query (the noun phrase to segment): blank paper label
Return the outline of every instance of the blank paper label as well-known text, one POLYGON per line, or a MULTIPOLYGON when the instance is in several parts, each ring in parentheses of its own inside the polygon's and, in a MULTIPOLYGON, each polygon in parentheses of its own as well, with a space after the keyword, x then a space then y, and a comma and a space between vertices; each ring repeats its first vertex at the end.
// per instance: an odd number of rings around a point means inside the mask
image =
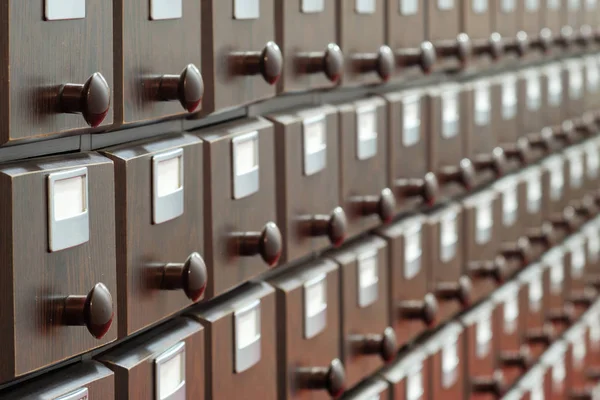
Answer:
POLYGON ((493 335, 492 328, 491 319, 490 315, 487 315, 481 318, 477 324, 476 330, 477 356, 479 358, 483 358, 489 353, 490 349, 490 345, 493 335))
POLYGON ((442 132, 442 136, 445 138, 450 138, 456 136, 458 133, 459 125, 459 114, 458 97, 458 93, 447 93, 442 96, 442 117, 443 121, 442 132))
POLYGON ((552 107, 556 107, 561 106, 562 98, 562 84, 561 73, 559 68, 554 68, 547 73, 548 84, 548 102, 552 107))
POLYGON ((420 0, 399 0, 400 4, 400 13, 405 16, 414 15, 418 13, 419 1, 420 0))
POLYGON ((305 300, 306 317, 312 317, 318 314, 323 311, 327 306, 326 291, 326 280, 322 280, 306 287, 305 300))
POLYGON ((488 84, 484 84, 478 86, 475 90, 474 119, 476 124, 480 126, 484 126, 490 123, 491 106, 490 91, 488 84))
POLYGON ((557 10, 561 8, 561 0, 547 0, 547 8, 550 9, 557 10))
POLYGON ((551 289, 552 293, 557 294, 562 292, 564 277, 564 265, 562 259, 558 260, 553 260, 552 265, 553 265, 550 271, 550 277, 551 289))
POLYGON ((451 214, 442 218, 441 222, 440 249, 440 257, 443 262, 447 262, 453 259, 456 254, 456 250, 458 239, 457 227, 456 214, 451 214))
POLYGON ((404 277, 408 280, 414 278, 419 273, 421 265, 422 248, 421 245, 421 226, 411 227, 410 231, 405 234, 405 256, 404 277))
POLYGON ((403 120, 403 146, 408 147, 417 144, 420 140, 421 115, 420 110, 420 99, 418 98, 405 101, 403 111, 404 111, 403 120))
POLYGON ((442 383, 444 388, 448 388, 452 386, 456 381, 458 376, 457 369, 459 364, 458 347, 457 342, 459 338, 453 338, 444 345, 442 352, 442 383))
POLYGON ((414 370, 409 373, 407 379, 407 393, 406 400, 420 400, 424 393, 422 370, 420 365, 414 370))
POLYGON ((324 11, 324 0, 301 0, 302 6, 301 4, 302 10, 302 12, 307 13, 316 13, 324 11))
POLYGON ((542 191, 541 176, 537 174, 527 181, 527 209, 529 213, 537 213, 541 208, 542 195, 542 191))
POLYGON ((371 14, 375 13, 376 9, 376 0, 355 0, 356 8, 356 12, 360 14, 371 14))
POLYGON ((517 191, 516 187, 511 187, 511 188, 503 192, 503 224, 506 226, 512 226, 516 222, 518 210, 518 206, 517 191))
POLYGON ((505 333, 510 334, 514 333, 516 331, 518 322, 519 311, 518 296, 516 295, 507 300, 504 304, 504 329, 505 333))
POLYGON ((150 18, 153 20, 180 19, 183 15, 183 0, 150 0, 150 18))
POLYGON ((78 176, 76 177, 60 180, 54 182, 54 219, 57 221, 68 219, 79 215, 86 211, 86 190, 87 180, 86 176, 78 176))
POLYGON ((541 302, 543 298, 543 294, 542 277, 537 275, 529 284, 529 309, 535 312, 539 311, 541 306, 541 302))
POLYGON ((253 309, 248 312, 240 315, 236 320, 236 344, 238 349, 242 349, 245 348, 260 338, 260 326, 259 313, 258 309, 253 309))
POLYGON ((486 12, 488 8, 488 0, 472 0, 472 8, 473 12, 481 14, 486 12))
POLYGON ((506 13, 513 12, 515 9, 515 4, 516 0, 502 0, 502 11, 506 13))
POLYGON ((234 19, 258 19, 260 16, 260 0, 234 0, 234 19))
POLYGON ((527 11, 537 11, 539 8, 539 0, 525 0, 525 4, 527 11))
POLYGON ((184 353, 180 353, 169 360, 163 363, 159 366, 160 394, 159 399, 168 399, 169 395, 176 391, 184 380, 185 362, 184 353))
POLYGON ((80 19, 84 19, 86 16, 86 0, 45 0, 45 20, 57 20, 80 19))
POLYGON ((244 140, 235 143, 235 148, 236 152, 235 157, 235 173, 237 176, 241 176, 258 168, 258 139, 244 140))
POLYGON ((502 116, 504 120, 509 120, 515 118, 517 111, 517 94, 516 79, 511 78, 503 81, 502 88, 502 116))
POLYGON ((527 77, 527 84, 526 88, 527 94, 527 108, 532 111, 538 110, 541 106, 541 88, 540 79, 538 74, 532 74, 527 77))
POLYGON ((491 203, 478 205, 476 215, 476 243, 481 244, 487 243, 490 239, 491 241, 493 222, 493 212, 491 203))
POLYGON ((160 161, 157 165, 157 182, 158 196, 161 197, 175 192, 182 187, 181 166, 182 160, 181 156, 163 161, 160 161))
POLYGON ((454 0, 437 0, 438 8, 441 10, 449 10, 454 8, 454 0))
POLYGON ((564 357, 562 357, 553 363, 552 372, 552 384, 554 392, 561 392, 563 389, 564 381, 566 377, 566 373, 565 362, 564 357))

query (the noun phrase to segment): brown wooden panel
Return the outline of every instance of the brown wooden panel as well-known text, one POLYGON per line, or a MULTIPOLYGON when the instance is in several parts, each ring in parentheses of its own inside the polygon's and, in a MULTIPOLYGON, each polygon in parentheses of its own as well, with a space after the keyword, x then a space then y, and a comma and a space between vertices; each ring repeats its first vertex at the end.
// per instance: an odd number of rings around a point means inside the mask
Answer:
POLYGON ((202 70, 205 86, 205 94, 203 104, 203 113, 207 113, 253 102, 274 96, 277 88, 265 81, 261 75, 241 75, 233 73, 232 53, 256 52, 261 53, 268 42, 275 40, 275 5, 273 0, 259 0, 259 19, 234 19, 234 1, 210 0, 201 2, 201 26, 203 27, 201 40, 202 56, 202 70))
MULTIPOLYGON (((324 10, 317 12, 302 12, 302 0, 275 0, 276 16, 276 34, 277 40, 285 57, 284 71, 278 83, 278 92, 291 92, 330 87, 337 85, 337 80, 331 80, 321 71, 313 73, 306 73, 305 57, 310 53, 324 56, 330 44, 336 44, 337 36, 336 13, 336 4, 333 0, 323 2, 324 10)), ((343 77, 343 64, 341 69, 343 77)))
POLYGON ((276 331, 281 325, 276 325, 276 301, 274 289, 265 284, 249 284, 225 298, 221 298, 209 305, 196 306, 188 315, 202 323, 206 330, 206 339, 207 353, 206 370, 207 376, 206 399, 225 400, 235 398, 242 392, 261 399, 276 400, 278 387, 276 370, 277 364, 277 352, 278 340, 276 336, 276 331), (243 371, 236 372, 236 331, 235 314, 256 302, 259 302, 260 312, 260 323, 258 327, 260 336, 260 359, 243 371))
POLYGON ((544 25, 545 21, 543 17, 545 8, 545 4, 541 1, 517 1, 518 29, 526 32, 530 36, 536 37, 544 25))
POLYGON ((114 2, 115 33, 114 38, 115 57, 123 62, 116 63, 115 80, 117 84, 114 91, 115 119, 116 124, 127 124, 175 116, 184 116, 187 112, 179 101, 162 101, 158 89, 162 75, 180 75, 189 64, 193 64, 199 69, 201 65, 201 47, 200 0, 184 1, 182 18, 163 20, 153 20, 150 15, 150 2, 146 0, 137 0, 133 1, 119 0, 114 2))
POLYGON ((59 398, 65 395, 73 394, 78 391, 87 389, 87 395, 81 399, 115 399, 115 378, 112 371, 98 363, 93 361, 86 361, 51 372, 23 384, 18 385, 0 392, 0 399, 10 400, 15 399, 42 400, 59 398))
POLYGON ((427 20, 426 27, 427 31, 426 38, 435 44, 437 42, 441 40, 446 40, 455 39, 457 35, 461 32, 460 21, 461 2, 455 1, 449 2, 442 0, 432 0, 427 2, 428 9, 427 12, 427 20), (439 6, 445 4, 451 4, 453 8, 442 8, 439 6))
POLYGON ((4 283, 2 298, 1 337, 6 344, 4 361, 0 369, 0 377, 2 381, 31 372, 98 347, 115 340, 117 333, 116 321, 103 339, 95 339, 84 326, 66 326, 63 321, 64 299, 71 295, 86 295, 99 283, 103 283, 112 295, 112 304, 117 305, 115 252, 114 191, 113 162, 95 153, 79 153, 39 159, 35 159, 4 165, 0 170, 0 187, 5 195, 0 202, 2 239, 0 243, 0 255, 3 266, 0 281, 4 283), (52 173, 74 170, 87 167, 89 240, 76 246, 53 252, 49 252, 48 215, 48 176, 52 173))
MULTIPOLYGON (((269 281, 276 289, 277 303, 277 333, 276 340, 280 345, 278 349, 278 367, 277 371, 279 394, 278 398, 297 399, 325 400, 331 397, 326 390, 309 390, 301 384, 299 368, 313 368, 326 371, 330 368, 330 363, 340 357, 340 317, 339 276, 338 265, 328 260, 313 262, 288 271, 269 281), (325 319, 326 323, 322 330, 310 338, 305 335, 306 321, 306 300, 307 292, 304 285, 315 279, 322 279, 326 302, 325 319)), ((306 383, 311 382, 308 378, 306 383)))
POLYGON ((276 220, 274 137, 274 129, 272 123, 260 118, 252 118, 232 122, 196 132, 204 142, 204 182, 211 183, 204 186, 205 204, 205 215, 210 216, 204 220, 205 258, 207 264, 209 281, 206 296, 213 297, 267 270, 268 265, 259 255, 251 256, 240 256, 239 248, 233 246, 232 235, 237 233, 252 232, 261 232, 268 223, 276 220), (258 132, 258 162, 259 184, 258 191, 242 198, 234 199, 233 192, 233 162, 232 139, 252 132, 258 132))
POLYGON ((303 227, 303 222, 312 217, 320 215, 329 216, 340 205, 339 182, 340 177, 339 166, 339 137, 337 108, 330 106, 324 106, 316 108, 296 110, 269 116, 275 127, 276 190, 277 200, 277 222, 283 234, 284 242, 282 262, 292 261, 331 245, 331 241, 326 235, 318 236, 310 236, 303 227), (323 169, 309 174, 305 162, 310 164, 311 160, 305 161, 306 143, 306 135, 311 135, 306 129, 323 129, 325 149, 323 169))
POLYGON ((362 62, 357 59, 363 56, 376 57, 381 46, 386 45, 385 15, 386 11, 384 0, 374 0, 375 6, 375 13, 358 13, 356 1, 336 0, 337 10, 337 20, 338 42, 344 52, 345 60, 345 70, 342 85, 347 87, 360 85, 381 83, 382 79, 374 70, 361 72, 359 66, 362 62))
POLYGON ((117 280, 119 291, 119 336, 123 337, 155 323, 190 305, 192 301, 186 296, 183 286, 180 290, 161 290, 164 266, 170 263, 184 263, 192 253, 196 252, 202 256, 204 247, 203 234, 203 180, 202 143, 197 137, 176 135, 168 138, 123 145, 103 150, 104 154, 115 162, 115 195, 117 215, 117 280), (183 150, 183 212, 180 216, 161 223, 153 223, 153 158, 179 149, 183 150))
POLYGON ((524 1, 500 0, 491 1, 490 5, 492 8, 491 12, 492 14, 492 30, 499 33, 504 38, 513 39, 516 35, 518 31, 523 29, 519 25, 519 19, 521 8, 525 8, 524 1))
MULTIPOLYGON (((60 113, 58 98, 60 88, 64 83, 83 84, 97 71, 103 75, 109 87, 113 87, 112 3, 101 0, 86 1, 86 19, 45 21, 43 1, 35 5, 17 0, 4 1, 0 8, 0 18, 5 21, 0 39, 0 52, 3 56, 3 63, 0 72, 0 83, 4 87, 0 110, 2 125, 0 139, 2 143, 35 138, 42 138, 53 134, 78 132, 89 127, 81 115, 60 113)), ((113 121, 113 112, 111 107, 101 126, 110 126, 113 121)))
MULTIPOLYGON (((333 252, 328 256, 339 264, 340 286, 342 349, 342 358, 346 371, 346 387, 352 387, 365 378, 373 374, 387 362, 386 357, 390 357, 387 351, 371 354, 365 354, 355 348, 356 340, 363 338, 367 335, 381 335, 383 340, 384 332, 389 325, 389 311, 390 306, 388 285, 390 265, 386 241, 376 237, 369 237, 339 251, 333 252), (361 280, 362 274, 370 274, 370 266, 363 264, 375 261, 376 295, 371 299, 367 300, 370 288, 362 292, 365 285, 361 280)), ((395 355, 395 347, 391 354, 395 355)), ((385 343, 381 341, 382 349, 385 343)))
POLYGON ((371 214, 366 216, 362 212, 362 201, 368 196, 380 197, 389 184, 388 173, 388 154, 387 147, 389 134, 384 99, 375 97, 339 106, 340 180, 340 189, 341 203, 348 217, 348 236, 351 237, 381 224, 381 215, 371 214), (373 146, 374 152, 366 156, 359 155, 361 150, 359 143, 362 136, 359 118, 364 109, 373 117, 376 137, 373 146), (366 175, 370 179, 363 179, 366 175))
POLYGON ((551 29, 554 35, 558 35, 561 27, 565 24, 566 20, 564 18, 566 15, 566 6, 563 10, 567 0, 542 0, 541 2, 542 16, 543 26, 547 28, 551 29))
POLYGON ((181 376, 185 383, 185 392, 184 398, 188 400, 201 400, 205 398, 205 332, 201 325, 188 319, 180 318, 163 325, 133 339, 102 355, 99 360, 114 372, 115 376, 116 392, 115 400, 138 400, 154 398, 159 398, 156 392, 157 382, 156 360, 163 355, 183 344, 185 353, 184 360, 184 367, 185 375, 181 376))

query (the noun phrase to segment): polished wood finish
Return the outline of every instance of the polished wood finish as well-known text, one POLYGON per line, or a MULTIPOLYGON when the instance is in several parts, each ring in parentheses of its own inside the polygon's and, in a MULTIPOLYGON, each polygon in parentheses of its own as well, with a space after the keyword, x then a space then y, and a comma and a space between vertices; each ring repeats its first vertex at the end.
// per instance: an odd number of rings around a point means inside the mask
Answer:
POLYGON ((183 263, 194 251, 203 256, 204 243, 203 224, 205 220, 203 210, 203 144, 197 137, 189 135, 176 135, 160 139, 121 145, 103 150, 103 154, 112 159, 115 165, 115 186, 117 246, 117 281, 119 293, 119 337, 124 337, 157 322, 192 304, 183 290, 175 291, 160 289, 164 266, 169 263, 183 263), (153 202, 153 156, 177 149, 183 149, 183 195, 183 214, 175 219, 154 225, 152 218, 153 202))
POLYGON ((332 397, 324 390, 308 390, 300 387, 297 372, 298 368, 327 368, 333 360, 340 357, 341 345, 340 319, 339 274, 338 265, 330 260, 312 262, 286 272, 268 281, 276 288, 277 306, 277 334, 272 341, 279 343, 277 373, 272 375, 278 377, 278 399, 299 399, 324 400, 332 397), (326 325, 323 331, 309 339, 305 338, 304 331, 304 283, 325 273, 327 306, 326 313, 326 325))
POLYGON ((267 270, 268 266, 259 256, 247 257, 235 253, 231 246, 232 233, 261 231, 267 222, 276 221, 276 203, 274 129, 271 123, 261 118, 252 118, 239 120, 195 132, 203 140, 204 154, 203 181, 208 184, 204 186, 205 206, 204 233, 205 241, 204 256, 208 269, 209 282, 205 296, 211 298, 267 270), (254 131, 258 131, 259 188, 257 193, 239 199, 233 199, 232 144, 232 138, 254 131))
POLYGON ((154 398, 156 393, 155 359, 181 342, 185 344, 185 399, 192 400, 201 400, 205 398, 205 359, 206 355, 205 344, 205 332, 201 325, 188 319, 179 318, 139 336, 123 345, 119 346, 100 356, 99 360, 114 372, 115 376, 116 395, 114 400, 138 400, 154 398))
POLYGON ((303 109, 268 116, 275 126, 275 151, 276 167, 277 223, 283 233, 284 245, 281 262, 289 262, 332 245, 327 236, 310 236, 302 228, 302 220, 319 215, 330 215, 334 209, 341 204, 339 190, 340 168, 338 115, 335 107, 325 105, 317 108, 303 109), (324 116, 326 152, 324 169, 308 176, 304 170, 304 120, 318 116, 324 116))
POLYGON ((281 342, 277 336, 279 328, 276 318, 276 296, 273 288, 263 283, 257 284, 253 283, 246 285, 230 295, 219 299, 209 305, 199 305, 189 311, 188 316, 200 322, 206 330, 206 399, 224 400, 235 398, 242 392, 261 399, 270 400, 277 399, 278 376, 276 371, 278 367, 277 362, 277 349, 281 342), (242 372, 235 372, 235 357, 234 312, 260 300, 260 341, 261 345, 260 360, 254 365, 242 372))
POLYGON ((150 18, 150 2, 146 0, 116 0, 114 4, 114 40, 115 58, 114 67, 116 84, 114 90, 115 123, 120 125, 144 122, 170 117, 183 116, 187 114, 178 101, 161 101, 158 91, 161 75, 178 75, 188 64, 193 64, 200 68, 201 62, 201 41, 203 36, 200 23, 201 13, 200 0, 184 1, 182 18, 156 21, 150 18))
POLYGON ((102 339, 95 339, 84 327, 61 325, 64 298, 70 295, 85 295, 99 282, 107 286, 115 305, 119 300, 116 285, 115 236, 115 223, 113 162, 95 153, 78 153, 6 164, 0 168, 0 188, 5 195, 0 201, 0 230, 3 234, 0 244, 0 257, 3 267, 0 273, 0 281, 3 282, 0 338, 5 345, 4 360, 0 366, 0 382, 41 369, 57 362, 91 350, 115 340, 117 335, 116 317, 112 327, 102 339), (77 246, 54 252, 48 252, 48 226, 47 181, 49 173, 87 167, 89 222, 89 241, 77 246))
POLYGON ((381 335, 390 324, 389 319, 390 306, 388 285, 390 265, 386 242, 379 237, 369 237, 338 251, 331 253, 329 257, 339 264, 341 315, 342 359, 346 372, 346 381, 347 387, 352 387, 381 368, 387 360, 382 359, 381 354, 366 355, 354 351, 352 339, 359 335, 381 335), (370 305, 363 307, 359 306, 359 265, 361 255, 368 254, 374 251, 377 259, 377 272, 378 276, 377 289, 377 299, 370 305))
POLYGON ((87 396, 83 399, 118 399, 115 395, 115 377, 112 371, 95 361, 85 361, 46 374, 29 382, 0 392, 0 399, 7 400, 18 399, 39 400, 54 399, 66 395, 83 388, 87 389, 87 396))
POLYGON ((209 0, 201 2, 201 17, 202 35, 200 43, 194 38, 193 42, 202 47, 202 73, 205 85, 205 92, 202 114, 210 113, 272 97, 276 94, 276 87, 266 82, 261 76, 237 75, 232 73, 232 67, 231 52, 262 52, 268 42, 275 40, 275 7, 274 0, 261 0, 259 5, 260 15, 258 19, 242 20, 234 20, 234 1, 209 0))
MULTIPOLYGON (((44 138, 53 135, 79 133, 90 129, 81 115, 60 113, 58 97, 61 86, 68 83, 83 84, 92 74, 99 72, 104 76, 110 88, 114 87, 113 76, 112 3, 101 0, 90 0, 86 2, 86 19, 73 20, 45 21, 43 5, 36 6, 16 0, 9 0, 0 5, 0 19, 4 21, 0 42, 0 53, 4 62, 0 67, 0 84, 4 89, 0 98, 0 127, 0 143, 5 143, 44 138)), ((101 126, 106 127, 113 123, 112 107, 101 126)))

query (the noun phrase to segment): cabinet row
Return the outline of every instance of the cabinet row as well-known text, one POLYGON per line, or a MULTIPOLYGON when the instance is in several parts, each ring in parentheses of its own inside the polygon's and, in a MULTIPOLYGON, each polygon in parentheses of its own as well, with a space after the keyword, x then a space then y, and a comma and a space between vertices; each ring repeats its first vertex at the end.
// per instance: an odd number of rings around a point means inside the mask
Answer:
MULTIPOLYGON (((145 329, 199 301, 219 302, 227 291, 257 277, 283 260, 295 259, 340 243, 346 234, 351 235, 379 227, 379 218, 352 223, 354 208, 330 208, 326 202, 336 200, 339 182, 334 180, 314 190, 307 186, 316 175, 304 179, 300 169, 294 181, 277 180, 273 159, 265 169, 268 152, 261 153, 260 169, 245 168, 248 174, 260 171, 254 190, 236 198, 235 151, 238 136, 211 134, 199 138, 191 135, 134 145, 125 145, 99 153, 82 153, 8 164, 0 167, 0 190, 5 193, 0 211, 0 256, 3 260, 0 281, 8 283, 2 292, 0 334, 8 348, 0 368, 0 380, 7 381, 145 329), (306 195, 291 208, 281 201, 282 196, 291 200, 306 195)), ((599 147, 597 138, 555 154, 479 192, 427 215, 418 214, 378 229, 376 238, 355 247, 343 248, 337 262, 365 264, 365 279, 380 283, 378 289, 364 291, 365 303, 377 295, 385 306, 405 302, 405 309, 392 319, 400 345, 409 342, 413 335, 482 299, 515 272, 595 216, 600 205, 598 164, 586 152, 599 147), (391 274, 391 278, 377 278, 377 274, 391 274)), ((597 252, 597 229, 588 229, 572 238, 579 270, 585 270, 586 250, 597 252)), ((376 179, 379 173, 364 174, 351 179, 359 183, 376 179)), ((355 283, 341 285, 355 291, 355 283)), ((273 143, 259 148, 273 150, 273 143)))
POLYGON ((499 61, 525 57, 531 60, 539 59, 541 51, 553 55, 574 53, 597 48, 600 13, 596 0, 517 1, 391 0, 229 0, 225 1, 209 0, 112 0, 41 0, 38 7, 15 0, 9 0, 0 7, 0 14, 7 23, 3 25, 0 46, 4 61, 0 68, 0 85, 4 88, 0 116, 0 143, 11 143, 58 134, 79 133, 92 126, 95 132, 200 112, 197 116, 248 104, 277 94, 333 87, 375 84, 394 79, 406 80, 439 67, 443 69, 466 66, 472 56, 480 56, 472 63, 476 67, 499 61))
POLYGON ((472 399, 482 396, 498 398, 527 371, 520 387, 539 391, 549 385, 534 375, 547 366, 553 400, 569 398, 565 393, 584 389, 600 359, 600 303, 596 302, 597 294, 586 281, 600 270, 597 248, 587 254, 576 248, 577 236, 593 228, 597 239, 600 222, 596 217, 573 236, 544 254, 540 261, 524 267, 515 278, 490 292, 491 296, 425 339, 421 339, 407 351, 396 354, 404 340, 413 340, 437 323, 424 317, 422 306, 416 296, 430 282, 418 276, 422 273, 404 260, 386 267, 388 260, 400 253, 399 240, 373 236, 324 258, 283 272, 267 281, 250 283, 208 305, 200 305, 189 310, 184 317, 173 320, 114 348, 90 361, 53 372, 0 394, 1 399, 170 399, 232 399, 242 394, 263 399, 337 398, 358 399, 472 399), (579 271, 581 256, 587 265, 579 271))

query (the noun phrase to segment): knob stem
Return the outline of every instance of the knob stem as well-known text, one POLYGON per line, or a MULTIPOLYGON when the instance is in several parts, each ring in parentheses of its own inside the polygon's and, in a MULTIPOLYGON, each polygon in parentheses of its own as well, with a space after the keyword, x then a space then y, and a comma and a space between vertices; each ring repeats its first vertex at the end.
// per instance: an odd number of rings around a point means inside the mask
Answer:
POLYGON ((434 325, 437 312, 437 301, 434 296, 427 294, 423 300, 406 300, 399 303, 398 309, 400 318, 407 320, 421 320, 425 325, 430 326, 434 325))
POLYGON ((471 303, 471 298, 472 286, 471 281, 467 276, 463 276, 456 282, 441 282, 436 285, 435 293, 437 298, 444 301, 458 301, 463 308, 469 307, 471 303))
POLYGON ((421 197, 428 206, 432 206, 435 202, 439 191, 439 186, 437 178, 432 172, 426 174, 425 178, 404 178, 395 180, 394 185, 395 192, 398 197, 403 198, 421 197))
POLYGON ((233 233, 231 235, 234 245, 234 253, 239 256, 251 256, 260 255, 268 266, 275 266, 279 260, 282 250, 282 237, 279 229, 276 224, 272 222, 268 222, 261 232, 249 232, 233 233))
POLYGON ((356 197, 352 202, 357 205, 358 214, 364 216, 378 215, 382 222, 387 223, 393 219, 396 206, 396 202, 392 192, 390 189, 386 188, 377 196, 372 195, 368 196, 356 197))
POLYGON ((532 329, 526 332, 525 337, 525 341, 529 344, 537 345, 541 345, 545 347, 549 347, 553 342, 555 338, 554 331, 551 326, 545 326, 541 328, 532 329))

